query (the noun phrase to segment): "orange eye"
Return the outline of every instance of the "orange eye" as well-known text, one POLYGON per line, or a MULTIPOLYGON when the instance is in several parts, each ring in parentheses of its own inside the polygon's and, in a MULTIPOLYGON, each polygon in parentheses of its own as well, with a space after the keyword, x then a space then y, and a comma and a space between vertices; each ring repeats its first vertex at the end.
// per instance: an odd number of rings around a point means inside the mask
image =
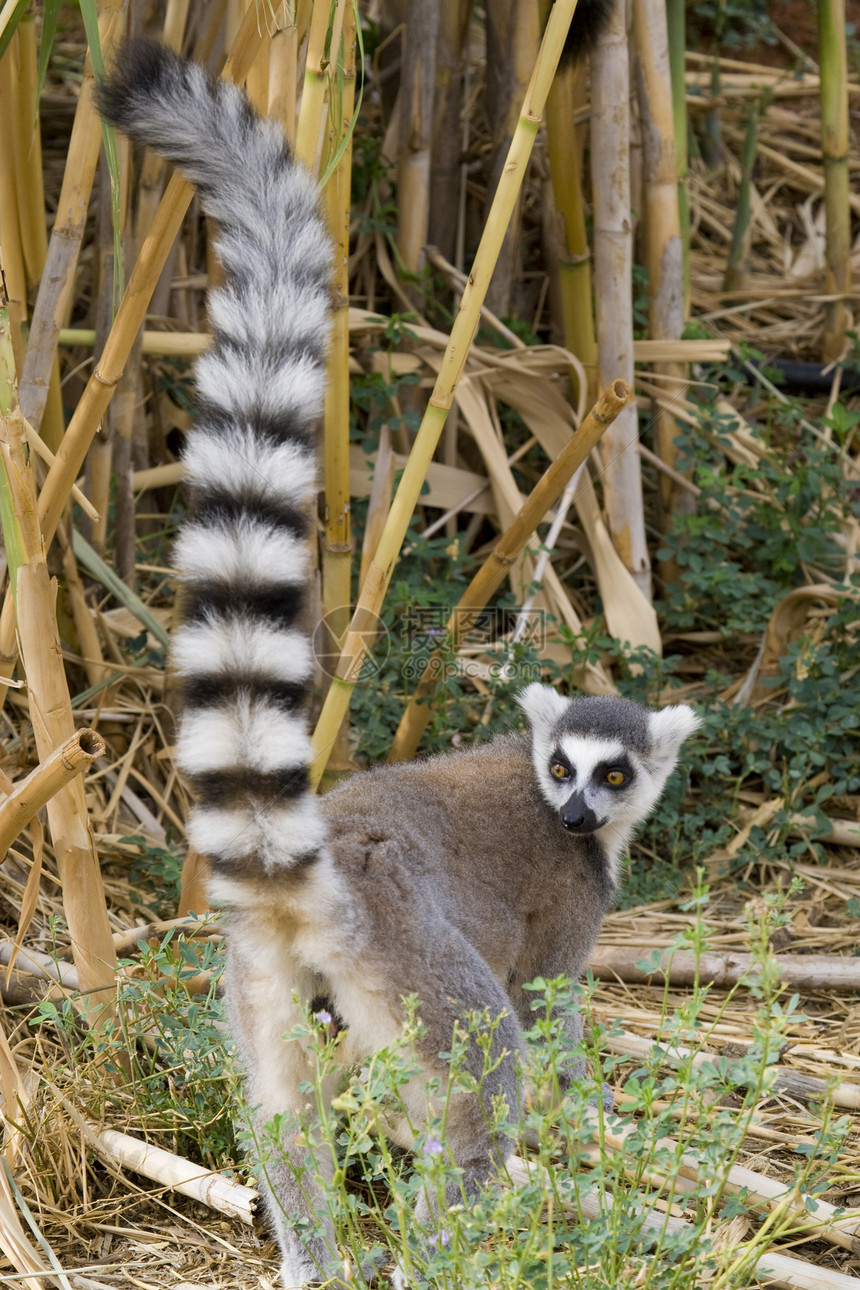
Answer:
POLYGON ((556 762, 551 765, 551 774, 558 780, 563 780, 569 777, 569 773, 568 768, 559 762, 556 762))
POLYGON ((606 781, 610 786, 617 787, 621 786, 625 781, 626 777, 623 772, 616 770, 610 770, 606 776, 606 781))

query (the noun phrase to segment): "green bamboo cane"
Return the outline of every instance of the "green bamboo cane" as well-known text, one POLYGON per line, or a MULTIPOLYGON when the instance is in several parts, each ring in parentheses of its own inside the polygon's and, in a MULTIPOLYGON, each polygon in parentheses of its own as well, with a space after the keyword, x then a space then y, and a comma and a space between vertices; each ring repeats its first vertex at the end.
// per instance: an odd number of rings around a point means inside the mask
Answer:
POLYGON ((480 319, 480 312, 507 227, 516 204, 548 94, 577 0, 557 0, 549 19, 522 110, 438 374, 437 379, 365 582, 346 638, 343 653, 313 736, 314 760, 311 772, 312 783, 319 784, 330 750, 346 714, 365 657, 374 639, 380 609, 430 462, 437 445, 480 319))
POLYGON ((851 287, 850 185, 849 172, 849 128, 845 0, 818 0, 818 17, 822 148, 823 157, 826 242, 825 261, 826 288, 829 294, 837 294, 843 298, 828 302, 825 311, 824 357, 830 360, 841 358, 851 313, 845 299, 851 287))

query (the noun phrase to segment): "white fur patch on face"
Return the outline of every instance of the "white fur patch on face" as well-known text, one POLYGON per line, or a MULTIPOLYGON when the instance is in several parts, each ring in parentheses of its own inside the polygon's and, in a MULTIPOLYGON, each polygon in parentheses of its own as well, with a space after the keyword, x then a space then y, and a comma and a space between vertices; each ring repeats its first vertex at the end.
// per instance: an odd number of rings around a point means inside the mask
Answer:
POLYGON ((310 853, 323 847, 328 832, 320 815, 316 798, 305 796, 296 801, 280 805, 274 803, 262 810, 243 809, 219 810, 198 808, 192 811, 188 823, 188 836, 190 844, 203 855, 213 855, 232 861, 257 858, 269 867, 290 867, 298 855, 310 853))
POLYGON ((563 734, 558 741, 557 745, 567 758, 575 774, 575 779, 572 784, 568 780, 568 793, 574 785, 580 791, 590 783, 595 767, 603 762, 611 763, 630 754, 617 739, 596 739, 579 735, 563 734))
POLYGON ((177 763, 184 772, 192 776, 226 770, 241 766, 264 774, 282 770, 297 769, 308 764, 310 757, 310 741, 304 713, 288 714, 282 708, 240 692, 228 702, 210 710, 190 711, 183 716, 177 742, 177 763))
POLYGON ((234 676, 238 670, 261 681, 270 680, 277 682, 301 683, 310 676, 313 667, 309 640, 298 630, 278 629, 264 620, 245 614, 217 614, 211 610, 206 621, 182 625, 172 635, 172 660, 177 673, 182 676, 213 675, 234 676))
POLYGON ((304 538, 244 515, 223 527, 191 522, 184 525, 175 547, 175 561, 181 576, 187 578, 233 583, 243 586, 288 582, 300 585, 305 581, 309 560, 309 548, 304 538))

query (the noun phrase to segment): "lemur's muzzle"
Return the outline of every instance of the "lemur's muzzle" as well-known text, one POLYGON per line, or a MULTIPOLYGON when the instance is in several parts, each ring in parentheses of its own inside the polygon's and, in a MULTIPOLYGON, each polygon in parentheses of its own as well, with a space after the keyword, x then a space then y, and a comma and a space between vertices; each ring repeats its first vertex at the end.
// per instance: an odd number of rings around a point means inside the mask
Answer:
POLYGON ((560 811, 561 822, 567 830, 573 833, 583 835, 591 834, 601 827, 602 823, 591 808, 587 805, 582 795, 574 792, 560 811))

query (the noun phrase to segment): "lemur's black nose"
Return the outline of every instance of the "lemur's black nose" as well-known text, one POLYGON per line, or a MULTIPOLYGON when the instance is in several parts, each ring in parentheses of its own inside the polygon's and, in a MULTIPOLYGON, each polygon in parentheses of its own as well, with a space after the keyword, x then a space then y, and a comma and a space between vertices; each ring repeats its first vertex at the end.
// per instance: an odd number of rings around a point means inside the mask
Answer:
POLYGON ((580 834, 586 834, 594 832, 599 826, 599 821, 594 811, 589 808, 580 794, 574 793, 560 810, 560 815, 563 826, 569 831, 580 834))

